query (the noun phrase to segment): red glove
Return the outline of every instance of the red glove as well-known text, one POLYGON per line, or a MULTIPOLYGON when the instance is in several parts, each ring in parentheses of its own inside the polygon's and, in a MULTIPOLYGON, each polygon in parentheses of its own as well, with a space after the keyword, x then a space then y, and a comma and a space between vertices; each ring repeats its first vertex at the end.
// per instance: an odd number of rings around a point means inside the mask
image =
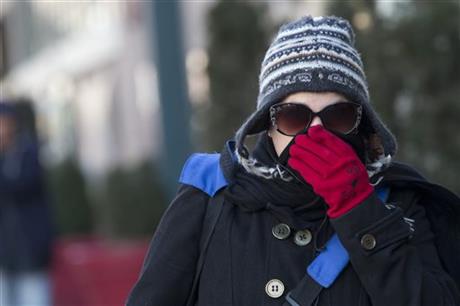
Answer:
POLYGON ((312 186, 315 193, 321 196, 329 207, 327 213, 330 218, 335 218, 344 214, 365 200, 373 192, 373 188, 370 184, 367 172, 364 165, 359 159, 352 147, 336 136, 319 125, 311 127, 308 131, 308 134, 301 134, 296 136, 294 141, 289 150, 290 157, 288 160, 288 165, 295 170, 312 186))

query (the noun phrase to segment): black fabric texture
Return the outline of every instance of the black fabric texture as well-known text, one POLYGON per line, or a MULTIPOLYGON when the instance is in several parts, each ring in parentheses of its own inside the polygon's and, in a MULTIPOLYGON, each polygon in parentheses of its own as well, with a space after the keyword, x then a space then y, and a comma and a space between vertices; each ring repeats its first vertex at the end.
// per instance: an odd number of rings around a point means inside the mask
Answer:
MULTIPOLYGON (((287 224, 294 229, 302 229, 307 228, 317 221, 324 218, 327 207, 323 200, 313 192, 311 186, 299 180, 285 181, 279 178, 266 179, 247 172, 242 166, 237 163, 227 162, 231 155, 227 146, 222 155, 222 159, 228 159, 222 163, 227 166, 223 170, 227 177, 230 178, 228 187, 226 189, 226 197, 228 201, 238 206, 244 211, 249 212, 253 212, 266 209, 282 222, 287 224)), ((260 134, 252 155, 259 161, 269 166, 273 167, 280 163, 270 137, 265 133, 260 134)), ((281 155, 285 161, 289 145, 281 155)))
POLYGON ((428 182, 421 174, 411 167, 403 163, 397 162, 393 162, 391 166, 385 171, 378 175, 384 178, 380 184, 389 186, 393 189, 399 188, 404 189, 410 188, 416 191, 419 196, 419 203, 425 208, 427 217, 430 222, 432 231, 436 235, 434 240, 444 268, 455 281, 459 289, 460 287, 460 262, 457 257, 460 252, 460 197, 442 186, 428 182))
MULTIPOLYGON (((454 282, 455 275, 444 271, 451 271, 445 257, 458 262, 456 248, 460 244, 458 239, 451 240, 439 232, 432 224, 436 222, 440 229, 448 226, 441 217, 453 213, 453 207, 459 207, 457 196, 427 182, 423 183, 420 177, 408 167, 396 163, 385 171, 383 183, 388 184, 391 190, 388 202, 396 207, 388 210, 375 195, 342 217, 331 221, 351 257, 350 264, 345 268, 330 288, 323 289, 315 302, 317 306, 348 305, 370 306, 403 305, 443 306, 460 305, 460 296, 454 282), (393 243, 374 251, 365 251, 360 244, 360 235, 364 229, 379 228, 384 223, 385 227, 376 234, 379 246, 379 237, 392 239, 393 243), (382 222, 387 217, 393 220, 394 209, 403 211, 405 217, 414 219, 416 230, 412 238, 401 240, 394 234, 407 227, 405 222, 382 222), (435 242, 441 238, 451 244, 451 250, 436 248, 435 242), (437 215, 431 216, 433 209, 437 209, 437 215)), ((312 243, 302 247, 295 244, 291 238, 282 240, 276 239, 272 234, 273 218, 266 210, 248 214, 226 200, 209 244, 198 289, 199 293, 195 306, 235 305, 242 306, 257 305, 278 306, 283 304, 285 298, 272 299, 264 291, 267 280, 277 278, 285 284, 285 295, 295 287, 305 274, 305 269, 314 259, 314 251, 312 243)), ((155 305, 170 306, 183 305, 189 294, 195 273, 201 238, 206 235, 203 225, 207 208, 212 202, 207 194, 192 186, 182 186, 165 214, 154 236, 139 279, 131 292, 127 305, 155 305)), ((456 221, 458 225, 458 215, 451 215, 456 221)), ((225 160, 231 165, 234 160, 225 160)))
POLYGON ((52 258, 52 244, 56 233, 53 222, 53 214, 50 208, 42 167, 39 158, 39 147, 37 141, 25 134, 19 134, 13 147, 0 155, 0 269, 15 273, 44 269, 50 266, 52 258))

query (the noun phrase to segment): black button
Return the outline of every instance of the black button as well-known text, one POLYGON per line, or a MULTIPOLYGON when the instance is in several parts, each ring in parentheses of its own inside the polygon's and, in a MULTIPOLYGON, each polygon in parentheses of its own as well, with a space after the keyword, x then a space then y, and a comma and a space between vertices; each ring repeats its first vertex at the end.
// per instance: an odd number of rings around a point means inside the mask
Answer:
POLYGON ((308 245, 311 241, 312 240, 312 236, 311 232, 307 229, 299 231, 298 230, 295 234, 294 239, 295 244, 299 246, 304 246, 308 245))
POLYGON ((290 236, 291 231, 288 225, 283 223, 282 223, 275 225, 272 229, 272 233, 274 237, 281 240, 285 239, 290 236))
POLYGON ((364 249, 369 250, 371 250, 375 248, 376 244, 376 240, 374 236, 370 234, 366 234, 362 236, 361 241, 361 245, 364 249))
POLYGON ((275 299, 280 297, 283 295, 285 288, 283 282, 278 279, 273 279, 269 281, 268 281, 265 287, 265 291, 269 297, 273 298, 275 299))

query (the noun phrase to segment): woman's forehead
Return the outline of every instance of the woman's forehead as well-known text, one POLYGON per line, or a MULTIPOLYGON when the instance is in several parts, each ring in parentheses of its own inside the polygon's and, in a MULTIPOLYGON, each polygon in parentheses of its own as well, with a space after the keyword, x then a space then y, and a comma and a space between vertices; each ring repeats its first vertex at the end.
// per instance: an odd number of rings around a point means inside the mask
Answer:
POLYGON ((294 103, 292 102, 304 104, 311 107, 321 107, 339 102, 348 101, 344 95, 334 92, 308 92, 297 92, 290 95, 283 99, 281 103, 294 103))

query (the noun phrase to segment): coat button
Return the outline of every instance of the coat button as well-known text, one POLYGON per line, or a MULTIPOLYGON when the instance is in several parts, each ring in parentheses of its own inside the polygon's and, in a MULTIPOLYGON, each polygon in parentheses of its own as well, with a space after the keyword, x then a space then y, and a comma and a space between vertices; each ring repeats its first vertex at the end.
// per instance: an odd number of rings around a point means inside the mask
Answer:
POLYGON ((283 223, 282 223, 275 225, 272 229, 272 233, 274 237, 281 240, 285 239, 290 236, 291 231, 288 225, 283 223))
POLYGON ((265 287, 265 290, 268 296, 272 298, 278 298, 282 296, 284 292, 284 285, 280 280, 276 279, 271 279, 273 280, 268 281, 265 287))
POLYGON ((310 231, 311 230, 306 229, 298 231, 295 233, 294 240, 295 244, 299 246, 304 246, 308 245, 311 241, 312 239, 312 235, 310 231))
POLYGON ((376 240, 374 236, 370 234, 366 234, 362 236, 361 241, 361 245, 364 249, 369 250, 371 250, 375 248, 376 244, 376 240))

